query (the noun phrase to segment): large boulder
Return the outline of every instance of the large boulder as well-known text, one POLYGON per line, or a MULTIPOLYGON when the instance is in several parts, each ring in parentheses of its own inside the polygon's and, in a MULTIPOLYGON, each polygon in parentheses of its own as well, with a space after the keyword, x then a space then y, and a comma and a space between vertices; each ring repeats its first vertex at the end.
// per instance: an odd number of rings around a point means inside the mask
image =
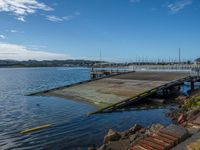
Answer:
POLYGON ((106 144, 112 141, 116 141, 120 139, 121 137, 121 135, 117 132, 112 129, 109 129, 108 133, 107 134, 104 138, 104 144, 106 144))

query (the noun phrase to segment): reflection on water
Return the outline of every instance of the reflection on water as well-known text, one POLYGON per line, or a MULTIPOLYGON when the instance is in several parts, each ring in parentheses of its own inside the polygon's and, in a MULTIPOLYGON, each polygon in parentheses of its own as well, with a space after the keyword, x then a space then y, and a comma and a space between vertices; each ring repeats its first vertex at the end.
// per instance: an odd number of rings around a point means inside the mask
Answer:
POLYGON ((107 114, 100 114, 87 117, 87 113, 96 110, 93 106, 71 100, 67 100, 53 97, 33 97, 23 96, 29 93, 65 85, 89 79, 89 69, 83 68, 25 68, 21 69, 0 69, 0 145, 0 149, 15 149, 13 150, 23 149, 85 149, 93 144, 101 144, 103 137, 109 128, 113 128, 121 131, 126 129, 137 123, 147 126, 153 123, 161 123, 166 125, 170 123, 170 119, 165 117, 165 113, 168 109, 160 109, 136 111, 111 113, 107 114), (21 135, 19 132, 24 129, 33 127, 44 124, 52 124, 52 127, 29 135, 21 135))

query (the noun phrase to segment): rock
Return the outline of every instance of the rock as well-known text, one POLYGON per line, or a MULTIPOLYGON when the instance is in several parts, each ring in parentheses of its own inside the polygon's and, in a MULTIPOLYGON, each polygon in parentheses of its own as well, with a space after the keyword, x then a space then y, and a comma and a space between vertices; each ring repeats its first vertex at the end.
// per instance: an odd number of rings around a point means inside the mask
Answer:
POLYGON ((185 103, 186 99, 187 101, 187 96, 186 96, 181 95, 177 97, 176 100, 177 101, 182 104, 185 103))
POLYGON ((89 147, 88 150, 97 150, 97 148, 95 147, 89 147))
POLYGON ((129 146, 130 143, 128 139, 124 139, 126 140, 113 141, 103 145, 99 148, 96 150, 126 150, 130 147, 129 146))
POLYGON ((187 112, 187 120, 188 120, 200 112, 200 107, 197 107, 187 112))
POLYGON ((130 136, 130 147, 134 146, 138 141, 145 138, 146 137, 148 136, 144 134, 142 134, 138 132, 139 133, 137 133, 133 136, 134 135, 130 136))
POLYGON ((147 129, 143 128, 138 131, 143 134, 144 134, 146 130, 147 129))
POLYGON ((173 111, 166 114, 166 115, 174 120, 178 120, 177 119, 180 115, 180 111, 179 110, 175 110, 173 111))
POLYGON ((107 147, 104 143, 102 146, 97 149, 98 150, 107 150, 107 147))
POLYGON ((190 150, 199 150, 200 148, 200 139, 199 139, 194 142, 188 145, 187 144, 187 149, 190 150))
POLYGON ((188 127, 190 128, 187 128, 189 134, 192 135, 197 133, 200 132, 200 129, 198 128, 188 127))
POLYGON ((181 114, 178 118, 177 123, 181 124, 186 121, 186 116, 183 114, 181 114))
POLYGON ((130 141, 131 142, 135 141, 137 139, 138 135, 137 133, 135 134, 134 134, 129 137, 130 141))
POLYGON ((128 131, 123 131, 125 132, 121 132, 121 139, 127 139, 128 137, 128 131))
POLYGON ((137 124, 136 123, 133 127, 128 130, 128 134, 130 135, 134 134, 141 129, 142 129, 142 126, 137 124))
POLYGON ((104 138, 104 144, 108 143, 112 141, 116 141, 120 139, 121 137, 121 135, 117 132, 111 129, 109 129, 108 133, 104 138))
POLYGON ((150 130, 151 133, 156 133, 163 128, 165 127, 161 124, 152 124, 149 130, 150 130))
POLYGON ((107 144, 106 150, 127 150, 129 146, 130 143, 128 139, 124 140, 114 141, 107 144))
POLYGON ((196 126, 200 127, 200 112, 197 117, 191 122, 194 126, 196 126))

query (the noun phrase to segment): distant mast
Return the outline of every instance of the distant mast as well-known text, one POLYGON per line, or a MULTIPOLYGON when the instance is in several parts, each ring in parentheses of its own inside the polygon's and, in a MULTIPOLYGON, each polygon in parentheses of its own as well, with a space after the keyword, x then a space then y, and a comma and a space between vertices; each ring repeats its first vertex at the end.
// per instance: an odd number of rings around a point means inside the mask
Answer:
POLYGON ((179 47, 179 65, 181 62, 181 49, 179 47))
POLYGON ((101 48, 100 51, 100 68, 102 68, 102 57, 101 48))

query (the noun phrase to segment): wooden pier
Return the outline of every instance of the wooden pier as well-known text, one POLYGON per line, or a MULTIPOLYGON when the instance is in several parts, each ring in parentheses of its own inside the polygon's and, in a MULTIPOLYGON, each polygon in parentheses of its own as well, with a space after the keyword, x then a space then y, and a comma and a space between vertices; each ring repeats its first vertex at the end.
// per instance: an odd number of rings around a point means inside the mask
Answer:
POLYGON ((118 74, 111 75, 93 80, 90 80, 75 84, 40 92, 31 94, 29 95, 53 96, 59 97, 67 99, 71 99, 81 101, 79 102, 89 103, 97 107, 97 111, 90 113, 93 114, 105 112, 111 112, 115 110, 123 107, 137 101, 149 96, 161 90, 167 89, 173 86, 182 84, 187 81, 191 83, 191 88, 195 81, 200 80, 199 76, 192 76, 187 72, 143 72, 126 72, 118 74))
POLYGON ((100 69, 102 70, 96 70, 92 69, 90 73, 90 77, 91 79, 95 79, 104 77, 108 76, 121 74, 124 73, 130 72, 130 70, 125 70, 127 69, 122 70, 114 69, 115 70, 111 69, 104 70, 100 69))

